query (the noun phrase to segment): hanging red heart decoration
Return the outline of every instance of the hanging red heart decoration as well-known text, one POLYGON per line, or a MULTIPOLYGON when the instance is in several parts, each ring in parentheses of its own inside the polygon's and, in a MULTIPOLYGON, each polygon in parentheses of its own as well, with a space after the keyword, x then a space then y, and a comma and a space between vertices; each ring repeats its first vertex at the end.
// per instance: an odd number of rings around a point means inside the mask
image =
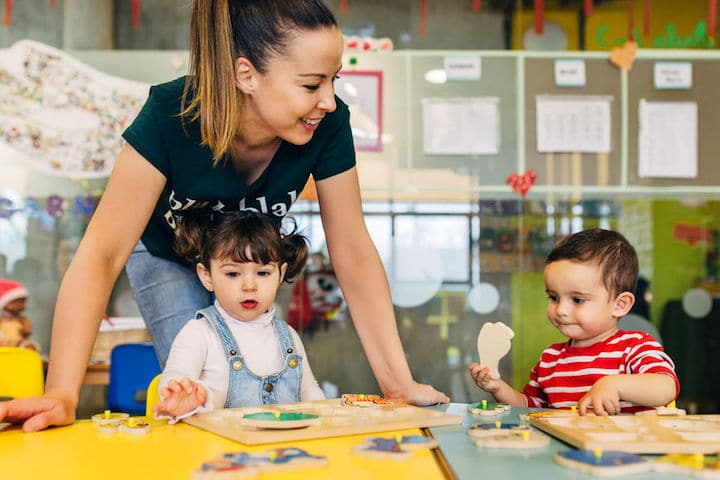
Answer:
POLYGON ((717 16, 717 0, 709 0, 708 9, 708 33, 709 37, 714 39, 715 35, 717 16))
POLYGON ((140 0, 132 0, 131 15, 131 28, 134 30, 138 28, 139 24, 140 9, 141 5, 140 4, 140 0))
POLYGON ((473 0, 472 9, 473 12, 479 12, 481 9, 481 0, 473 0))
POLYGON ((54 10, 55 9, 56 1, 54 0, 48 0, 48 5, 50 10, 54 10))
POLYGON ((5 10, 4 14, 3 25, 8 28, 11 24, 12 4, 12 0, 5 0, 5 10))
POLYGON ((535 35, 544 35, 544 0, 534 0, 534 15, 535 35))
POLYGON ((534 184, 537 178, 537 173, 533 170, 529 170, 521 175, 517 173, 513 173, 507 176, 506 182, 514 191, 520 194, 523 198, 526 197, 531 188, 534 184))

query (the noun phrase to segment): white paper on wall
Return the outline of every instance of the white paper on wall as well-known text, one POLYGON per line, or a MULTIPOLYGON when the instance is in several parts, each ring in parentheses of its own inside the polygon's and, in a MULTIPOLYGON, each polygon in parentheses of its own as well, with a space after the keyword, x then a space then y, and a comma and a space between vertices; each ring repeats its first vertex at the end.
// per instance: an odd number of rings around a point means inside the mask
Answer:
POLYGON ((559 152, 574 153, 609 153, 611 149, 611 121, 610 108, 612 96, 582 95, 565 96, 561 95, 537 95, 536 100, 536 119, 537 151, 541 153, 559 152))
POLYGON ((467 98, 422 98, 423 118, 423 150, 426 155, 452 155, 495 154, 499 153, 500 137, 499 97, 469 97, 467 98))
POLYGON ((0 141, 27 157, 34 167, 44 173, 75 178, 101 178, 109 175, 116 157, 124 142, 121 136, 122 131, 134 119, 147 96, 149 85, 108 75, 86 65, 62 51, 35 41, 21 40, 8 49, 0 50, 0 141))
POLYGON ((651 102, 641 99, 639 107, 639 177, 696 178, 698 174, 698 159, 697 102, 651 102))

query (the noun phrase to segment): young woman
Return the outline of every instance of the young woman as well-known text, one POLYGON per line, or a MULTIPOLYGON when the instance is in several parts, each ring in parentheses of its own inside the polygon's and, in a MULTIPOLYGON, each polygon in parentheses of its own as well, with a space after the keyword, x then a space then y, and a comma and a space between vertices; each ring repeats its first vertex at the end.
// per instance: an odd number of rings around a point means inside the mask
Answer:
POLYGON ((73 422, 83 375, 113 285, 124 265, 162 364, 177 333, 197 310, 213 302, 195 275, 172 251, 176 214, 187 208, 204 204, 221 211, 253 209, 279 217, 285 215, 310 176, 314 177, 329 254, 369 363, 385 396, 421 405, 450 401, 446 395, 413 380, 398 334, 387 281, 379 256, 364 224, 347 106, 334 96, 333 80, 341 68, 343 38, 333 15, 320 0, 195 0, 191 20, 191 65, 189 77, 153 87, 142 111, 123 135, 128 142, 119 155, 104 194, 61 285, 54 318, 50 362, 45 394, 41 399, 22 399, 0 404, 0 421, 23 422, 25 432, 73 422))

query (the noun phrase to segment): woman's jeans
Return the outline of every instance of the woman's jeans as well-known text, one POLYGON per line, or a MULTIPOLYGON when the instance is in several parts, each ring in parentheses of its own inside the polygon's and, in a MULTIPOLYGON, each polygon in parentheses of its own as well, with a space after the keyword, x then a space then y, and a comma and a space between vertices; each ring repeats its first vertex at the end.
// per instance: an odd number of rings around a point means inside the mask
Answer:
POLYGON ((195 316, 195 312, 210 305, 215 301, 213 295, 205 289, 199 280, 194 269, 160 257, 154 257, 140 241, 126 263, 126 272, 137 303, 154 345, 161 367, 163 369, 170 349, 176 335, 187 322, 195 316))

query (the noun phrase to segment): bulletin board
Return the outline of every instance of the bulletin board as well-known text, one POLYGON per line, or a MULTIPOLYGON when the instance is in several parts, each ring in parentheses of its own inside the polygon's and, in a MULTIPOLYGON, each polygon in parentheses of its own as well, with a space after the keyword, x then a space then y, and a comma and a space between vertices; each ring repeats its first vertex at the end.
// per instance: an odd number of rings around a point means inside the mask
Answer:
MULTIPOLYGON (((512 57, 503 57, 493 56, 486 52, 469 52, 460 55, 479 58, 481 72, 479 79, 460 80, 449 78, 445 83, 432 83, 426 80, 426 72, 444 69, 445 55, 434 55, 412 56, 410 60, 409 74, 413 82, 407 119, 410 123, 411 149, 409 156, 405 160, 416 168, 431 168, 440 166, 452 169, 459 173, 473 176, 480 186, 497 185, 504 185, 507 175, 516 171, 516 161, 518 149, 517 132, 518 101, 517 94, 517 59, 512 57), (497 98, 499 115, 499 138, 497 154, 425 154, 423 142, 423 99, 443 100, 468 99, 474 98, 491 99, 497 98)), ((477 131, 487 127, 483 125, 476 125, 477 131)))
POLYGON ((720 75, 720 62, 716 59, 687 59, 672 57, 649 59, 636 59, 628 79, 628 185, 654 187, 672 186, 676 187, 689 186, 717 186, 720 182, 720 141, 718 141, 718 126, 720 122, 720 98, 717 79, 720 75), (638 173, 639 163, 639 105, 641 99, 657 102, 697 102, 697 128, 698 138, 697 161, 697 178, 641 178, 638 173), (692 65, 692 84, 690 89, 667 90, 654 88, 654 66, 657 61, 688 62, 692 65))
POLYGON ((584 58, 586 86, 576 87, 556 87, 554 72, 556 58, 527 58, 524 65, 525 91, 525 162, 527 169, 533 169, 537 174, 536 185, 551 186, 618 186, 621 181, 621 154, 620 150, 622 129, 621 120, 621 72, 609 62, 606 58, 584 58), (542 153, 537 151, 536 116, 536 99, 537 95, 588 96, 608 96, 612 98, 610 102, 610 134, 611 150, 607 153, 542 153))

